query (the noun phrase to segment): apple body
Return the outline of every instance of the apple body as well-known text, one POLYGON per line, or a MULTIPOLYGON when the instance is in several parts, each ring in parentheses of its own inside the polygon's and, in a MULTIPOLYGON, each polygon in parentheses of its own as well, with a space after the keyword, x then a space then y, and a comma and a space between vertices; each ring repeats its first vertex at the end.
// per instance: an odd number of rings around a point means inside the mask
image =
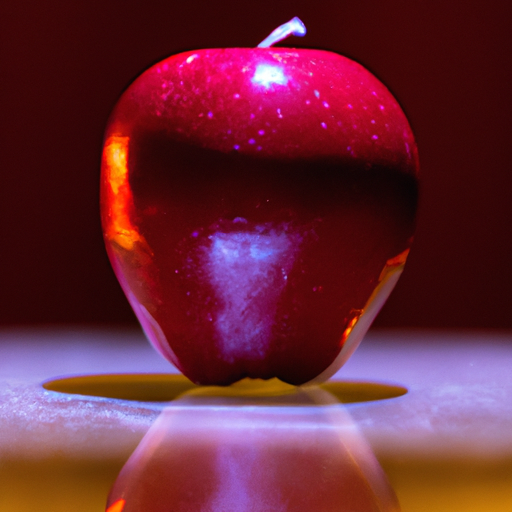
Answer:
POLYGON ((149 68, 130 85, 119 100, 108 122, 103 153, 101 189, 102 221, 107 250, 116 275, 147 336, 155 348, 195 383, 227 385, 245 377, 268 379, 275 377, 296 386, 334 373, 352 353, 399 276, 412 241, 417 200, 418 157, 414 137, 403 111, 386 87, 362 66, 338 54, 316 50, 277 48, 232 48, 199 50, 175 55, 149 68))

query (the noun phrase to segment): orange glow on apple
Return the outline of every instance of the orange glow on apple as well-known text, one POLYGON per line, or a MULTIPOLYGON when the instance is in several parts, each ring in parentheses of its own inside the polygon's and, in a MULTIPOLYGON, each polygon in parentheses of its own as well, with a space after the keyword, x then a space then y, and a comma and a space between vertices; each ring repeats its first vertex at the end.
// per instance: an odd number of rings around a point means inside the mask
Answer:
POLYGON ((108 508, 106 511, 107 512, 122 512, 126 503, 127 502, 123 499, 119 499, 109 507, 108 508))
MULTIPOLYGON (((389 270, 392 266, 393 268, 405 265, 405 263, 409 254, 410 250, 410 248, 408 248, 396 256, 386 261, 385 271, 389 270)), ((381 281, 383 276, 382 275, 380 279, 381 281)))
POLYGON ((110 200, 110 209, 109 224, 106 230, 107 237, 125 249, 132 250, 135 242, 140 242, 145 245, 147 244, 136 228, 131 222, 129 213, 133 203, 132 194, 128 180, 128 155, 129 137, 125 137, 114 135, 107 140, 104 149, 103 156, 107 179, 110 186, 111 197, 110 200))
POLYGON ((354 310, 354 317, 349 321, 348 325, 343 333, 340 343, 340 346, 343 347, 343 346, 347 340, 354 328, 357 323, 363 312, 363 310, 354 310))

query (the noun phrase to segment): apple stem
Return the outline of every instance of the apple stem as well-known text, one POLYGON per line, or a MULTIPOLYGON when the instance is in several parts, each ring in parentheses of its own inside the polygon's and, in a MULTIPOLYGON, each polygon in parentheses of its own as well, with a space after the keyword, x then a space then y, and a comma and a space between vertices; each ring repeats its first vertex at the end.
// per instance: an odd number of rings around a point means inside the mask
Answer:
POLYGON ((257 46, 260 48, 267 48, 291 35, 302 37, 306 34, 306 28, 304 24, 298 17, 294 17, 293 19, 275 29, 275 30, 257 46))

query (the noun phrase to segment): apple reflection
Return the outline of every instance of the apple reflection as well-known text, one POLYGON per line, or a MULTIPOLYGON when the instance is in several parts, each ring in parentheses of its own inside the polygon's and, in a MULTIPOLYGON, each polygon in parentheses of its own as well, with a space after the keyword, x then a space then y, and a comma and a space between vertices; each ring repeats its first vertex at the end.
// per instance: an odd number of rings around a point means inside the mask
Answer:
POLYGON ((107 512, 276 512, 367 512, 400 511, 397 499, 374 455, 345 408, 334 395, 318 387, 299 389, 274 380, 267 382, 244 381, 229 388, 205 387, 186 392, 163 411, 123 468, 112 489, 107 503, 107 512))

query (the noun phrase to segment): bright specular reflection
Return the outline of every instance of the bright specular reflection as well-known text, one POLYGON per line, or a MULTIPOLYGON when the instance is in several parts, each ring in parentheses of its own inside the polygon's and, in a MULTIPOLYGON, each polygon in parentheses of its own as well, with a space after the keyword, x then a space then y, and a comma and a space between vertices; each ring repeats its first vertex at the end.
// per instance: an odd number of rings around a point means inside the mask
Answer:
POLYGON ((287 277, 293 266, 301 240, 299 234, 273 230, 265 234, 255 231, 253 232, 215 233, 212 237, 212 244, 207 253, 205 264, 211 285, 223 305, 214 320, 219 348, 224 359, 231 362, 237 359, 246 357, 256 361, 264 358, 272 337, 272 333, 278 302, 287 282, 287 277))
POLYGON ((319 388, 298 389, 284 384, 249 382, 227 388, 199 388, 186 392, 163 411, 123 468, 110 493, 107 510, 119 512, 167 512, 171 510, 179 512, 277 512, 347 511, 358 512, 398 511, 399 507, 394 493, 376 459, 345 408, 328 392, 319 388))
POLYGON ((251 80, 253 84, 262 86, 268 88, 273 84, 286 85, 288 81, 288 77, 284 73, 284 69, 280 66, 268 64, 259 64, 256 68, 254 75, 251 80))

